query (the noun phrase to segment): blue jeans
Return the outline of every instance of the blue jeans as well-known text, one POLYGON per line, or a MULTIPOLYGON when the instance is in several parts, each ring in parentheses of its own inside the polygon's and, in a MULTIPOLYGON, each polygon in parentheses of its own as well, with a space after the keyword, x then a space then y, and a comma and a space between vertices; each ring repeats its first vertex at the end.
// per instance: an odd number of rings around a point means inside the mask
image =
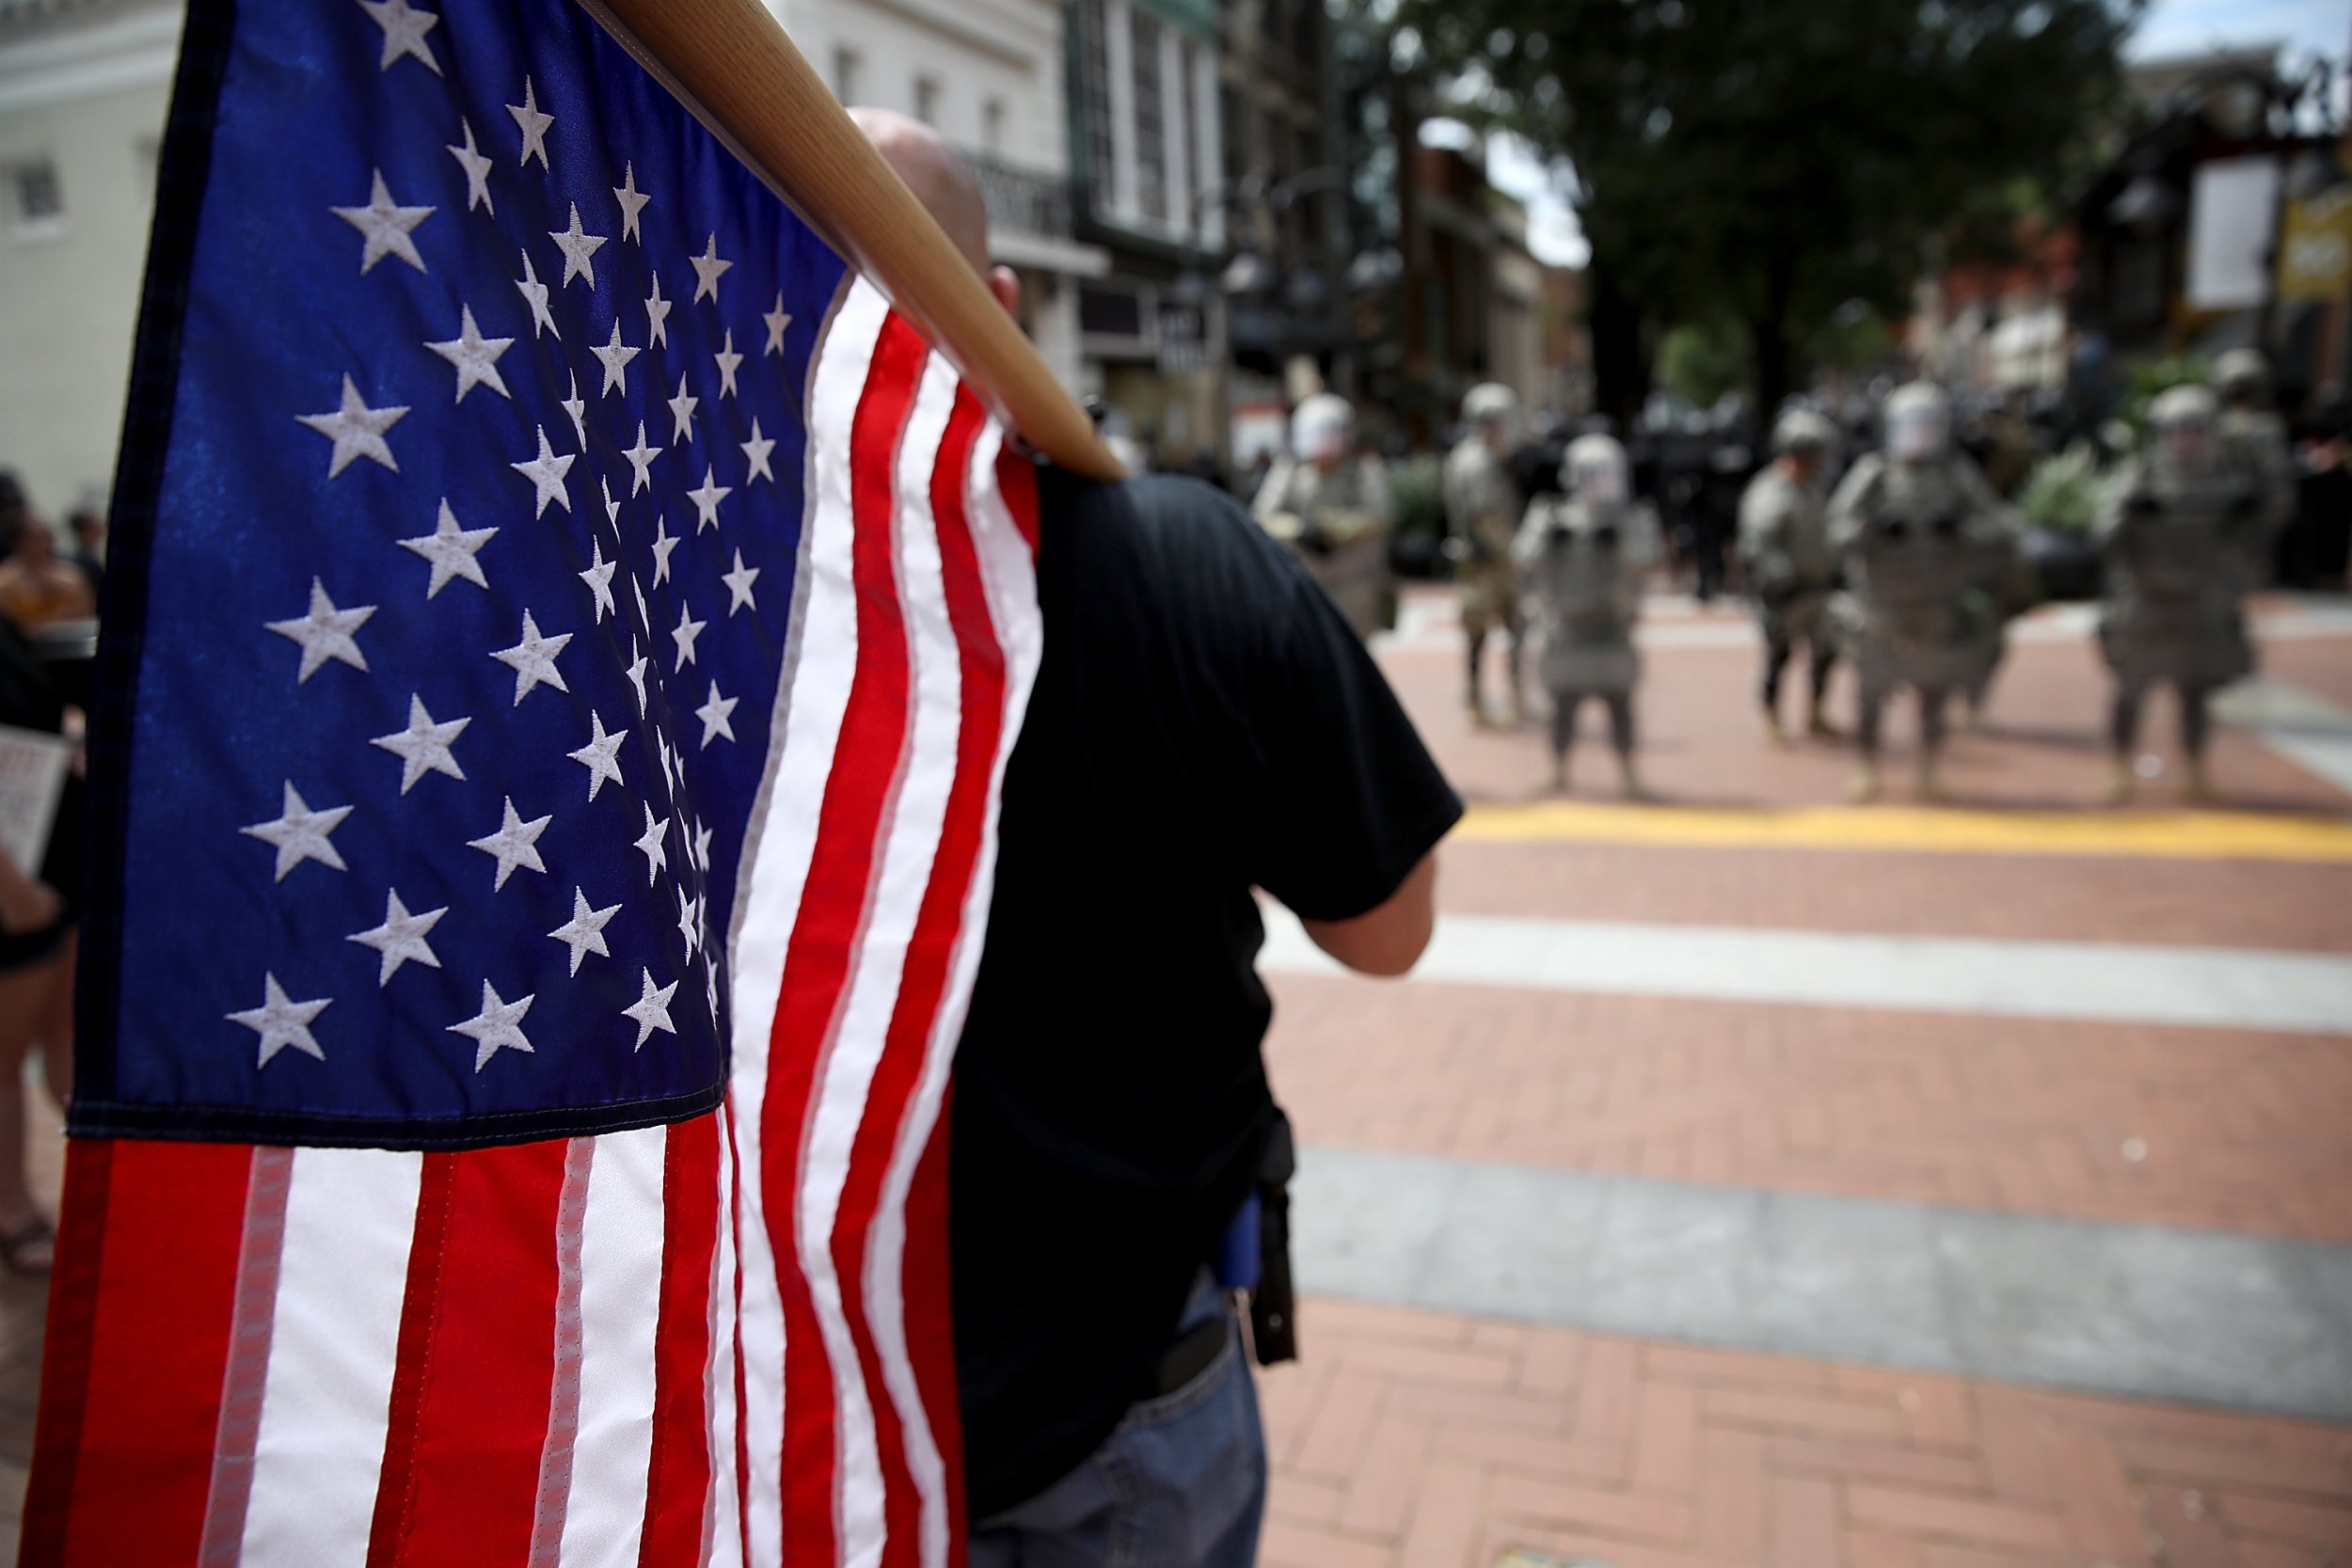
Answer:
MULTIPOLYGON (((1215 1361, 1183 1388, 1132 1406, 1106 1442, 1075 1469, 1039 1496, 972 1528, 969 1568, 1248 1568, 1254 1564, 1266 1494, 1267 1461, 1254 1386, 1236 1322, 1229 1322, 1228 1340, 1215 1361)), ((1205 1275, 1187 1304, 1178 1333, 1227 1309, 1222 1295, 1205 1275)))

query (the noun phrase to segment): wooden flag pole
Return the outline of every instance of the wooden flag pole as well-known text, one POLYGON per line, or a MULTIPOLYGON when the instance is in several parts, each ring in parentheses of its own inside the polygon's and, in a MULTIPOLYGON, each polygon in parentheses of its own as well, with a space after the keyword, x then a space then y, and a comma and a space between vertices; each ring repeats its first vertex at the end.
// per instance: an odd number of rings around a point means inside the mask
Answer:
POLYGON ((800 215, 855 264, 946 355, 1004 421, 1057 465, 1088 478, 1122 478, 1122 467, 961 254, 846 114, 771 14, 756 0, 588 0, 624 43, 794 207, 800 215))

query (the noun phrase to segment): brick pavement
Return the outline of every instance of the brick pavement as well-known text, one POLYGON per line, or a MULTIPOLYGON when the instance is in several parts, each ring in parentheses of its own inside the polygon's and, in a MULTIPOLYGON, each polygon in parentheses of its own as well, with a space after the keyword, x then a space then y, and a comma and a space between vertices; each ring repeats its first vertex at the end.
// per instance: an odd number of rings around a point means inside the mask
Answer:
POLYGON ((1618 1568, 2312 1568, 2352 1561, 2352 1433, 2328 1426, 2036 1391, 2014 1386, 1602 1336, 1316 1299, 1301 1314, 1306 1360, 1262 1380, 1275 1466, 1263 1560, 1271 1568, 1488 1568, 1515 1548, 1618 1568))
POLYGON ((2313 1240, 2352 1241, 2352 1046, 2338 1038, 1527 991, 1418 983, 1388 989, 1348 980, 1285 974, 1274 982, 1278 1018, 1267 1046, 1273 1082, 1307 1142, 1855 1196, 1873 1196, 2089 1219, 2194 1226, 2313 1240))

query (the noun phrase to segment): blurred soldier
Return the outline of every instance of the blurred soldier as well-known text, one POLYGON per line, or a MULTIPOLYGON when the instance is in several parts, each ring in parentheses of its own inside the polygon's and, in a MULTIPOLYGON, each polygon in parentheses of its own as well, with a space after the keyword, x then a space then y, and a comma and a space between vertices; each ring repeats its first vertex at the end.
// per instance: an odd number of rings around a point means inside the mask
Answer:
POLYGON ((1921 742, 1918 787, 1923 798, 1937 799, 1947 699, 1988 678, 1999 652, 2004 606, 1987 585, 1990 561, 2009 574, 2016 543, 2004 510, 1973 465, 1952 449, 1950 405, 1942 389, 1915 382, 1890 393, 1884 410, 1885 451, 1860 458, 1830 502, 1831 538, 1855 591, 1856 626, 1851 647, 1860 684, 1858 737, 1862 761, 1851 791, 1858 801, 1877 796, 1883 709, 1895 691, 1907 686, 1918 694, 1921 742))
POLYGON ((2152 686, 2169 682, 2178 695, 2187 793, 2193 800, 2209 796, 2204 756, 2211 691, 2251 672, 2254 658, 2241 610, 2241 598, 2256 579, 2266 513, 2265 476, 2231 451, 2221 433, 2225 419, 2211 390, 2185 385, 2163 392, 2151 405, 2152 448, 2127 466, 2106 499, 2097 527, 2107 567, 2100 647, 2117 681, 2111 715, 2109 803, 2127 799, 2142 706, 2152 686))
POLYGON ((2255 547, 2266 557, 2270 543, 2293 521, 2296 499, 2296 470, 2285 424, 2273 406, 2266 362, 2258 349, 2243 348, 2223 353, 2215 364, 2215 386, 2224 405, 2217 422, 2218 440, 2228 462, 2253 473, 2260 488, 2262 538, 2255 547))
POLYGON ((1518 406, 1516 394, 1506 386, 1487 382, 1472 388, 1464 399, 1462 416, 1470 429, 1450 453, 1443 467, 1442 496, 1450 534, 1446 551, 1454 562, 1459 592, 1460 616, 1468 641, 1467 702, 1473 722, 1483 727, 1489 721, 1482 698, 1482 659, 1489 629, 1500 624, 1508 639, 1508 712, 1515 726, 1522 718, 1521 649, 1523 629, 1511 550, 1522 508, 1507 465, 1518 406))
POLYGON ((1388 558, 1391 500, 1386 474, 1375 456, 1355 454, 1355 411, 1343 398, 1320 392, 1302 401, 1291 418, 1291 453, 1278 460, 1252 501, 1252 513, 1268 533, 1291 546, 1360 637, 1389 625, 1394 605, 1388 558))
POLYGON ((1632 698, 1641 670, 1632 638, 1645 579, 1661 555, 1660 527, 1654 512, 1630 500, 1629 462, 1623 446, 1608 436, 1587 436, 1570 444, 1561 473, 1565 498, 1541 498, 1531 505, 1513 550, 1544 636, 1538 669, 1551 702, 1552 788, 1565 790, 1578 714, 1586 696, 1599 698, 1606 706, 1627 799, 1643 797, 1634 753, 1635 734, 1632 698))
POLYGON ((1739 543, 1740 557, 1767 644, 1761 696, 1769 736, 1778 744, 1788 739, 1777 707, 1782 678, 1797 641, 1806 645, 1809 681, 1806 728, 1814 736, 1834 737, 1836 733, 1820 709, 1836 651, 1829 606, 1836 577, 1836 561, 1828 538, 1823 476, 1837 435, 1834 426, 1820 415, 1799 409, 1783 417, 1772 433, 1773 461, 1750 483, 1739 505, 1739 543))

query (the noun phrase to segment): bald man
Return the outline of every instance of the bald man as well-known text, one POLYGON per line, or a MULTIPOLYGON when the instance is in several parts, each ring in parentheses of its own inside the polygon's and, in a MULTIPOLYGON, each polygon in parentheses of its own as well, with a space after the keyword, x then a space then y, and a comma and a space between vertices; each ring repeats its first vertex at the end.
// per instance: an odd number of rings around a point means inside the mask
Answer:
MULTIPOLYGON (((1253 886, 1290 905, 1327 953, 1365 974, 1401 974, 1424 947, 1433 923, 1434 847, 1462 810, 1350 626, 1293 559, 1221 491, 1170 475, 1101 485, 1042 468, 1038 586, 1045 633, 1042 664, 1005 779, 994 895, 982 961, 956 1062, 950 1147, 952 1291, 973 1568, 1147 1563, 1165 1568, 1244 1568, 1254 1560, 1265 1491, 1266 1457, 1235 1304, 1259 1258, 1212 1263, 1289 1146, 1259 1054, 1271 1006, 1252 963, 1263 935, 1253 886)), ((851 111, 1009 310, 1018 280, 989 261, 984 208, 970 167, 926 125, 883 111, 851 111)))

